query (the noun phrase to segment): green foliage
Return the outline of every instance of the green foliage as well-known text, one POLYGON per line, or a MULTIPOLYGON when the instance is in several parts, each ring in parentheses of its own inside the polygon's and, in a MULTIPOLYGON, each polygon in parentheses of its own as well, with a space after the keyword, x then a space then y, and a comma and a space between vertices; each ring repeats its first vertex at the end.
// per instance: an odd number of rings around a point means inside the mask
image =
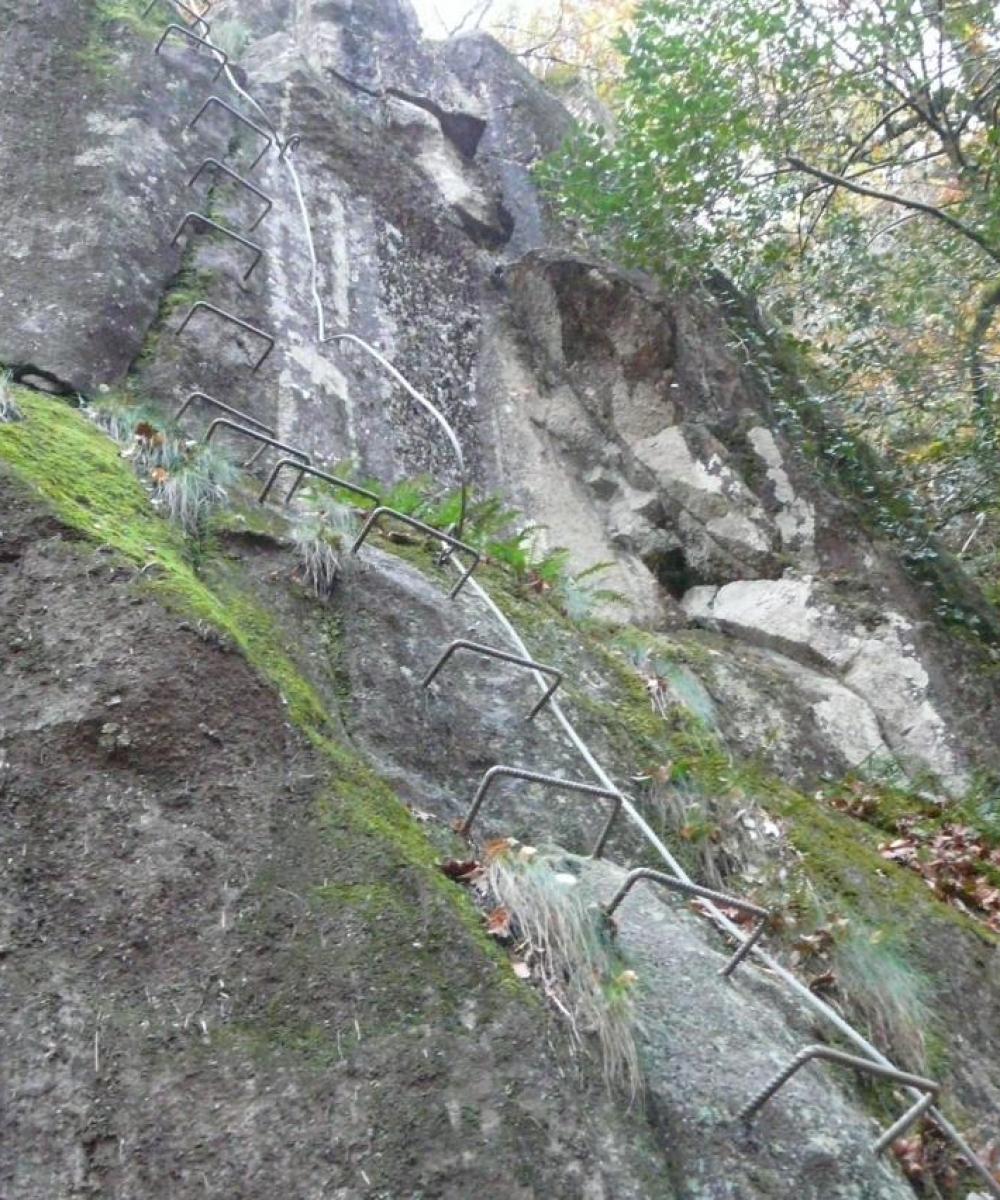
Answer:
POLYGON ((51 505, 58 518, 95 542, 112 548, 137 569, 155 568, 147 585, 162 601, 194 619, 200 627, 216 629, 242 649, 251 664, 280 691, 288 706, 290 716, 304 724, 322 729, 327 722, 323 707, 311 686, 302 679, 282 645, 282 639, 270 615, 223 581, 211 588, 199 578, 192 563, 192 549, 181 529, 157 516, 146 492, 116 445, 82 415, 58 400, 19 389, 15 394, 25 420, 0 426, 0 459, 51 505))
POLYGON ((806 6, 786 0, 762 6, 751 0, 644 0, 617 45, 624 64, 612 95, 617 123, 613 139, 596 127, 583 129, 540 173, 551 197, 586 232, 611 241, 618 256, 672 280, 697 282, 718 268, 766 302, 769 324, 794 328, 816 396, 893 463, 954 549, 961 547, 977 511, 1000 527, 1000 403, 998 399, 1000 215, 994 188, 1000 167, 1000 140, 993 131, 1000 84, 994 65, 1000 49, 994 7, 982 0, 960 0, 946 7, 863 0, 825 0, 806 6))
POLYGON ((176 522, 190 534, 197 534, 203 531, 207 516, 215 507, 225 502, 228 489, 236 479, 237 469, 224 450, 201 442, 188 445, 167 467, 154 467, 155 496, 171 520, 176 522))
POLYGON ((218 20, 213 23, 211 41, 232 59, 238 59, 249 44, 251 39, 251 30, 244 22, 234 19, 218 20))

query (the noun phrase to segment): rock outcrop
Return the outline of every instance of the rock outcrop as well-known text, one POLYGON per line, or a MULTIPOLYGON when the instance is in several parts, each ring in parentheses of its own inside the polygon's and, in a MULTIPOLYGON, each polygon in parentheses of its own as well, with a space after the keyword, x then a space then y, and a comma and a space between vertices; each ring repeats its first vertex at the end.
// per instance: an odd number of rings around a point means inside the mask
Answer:
MULTIPOLYGON (((912 1194, 897 1168, 867 1152, 877 1129, 856 1086, 820 1068, 796 1082, 749 1139, 731 1121, 746 1095, 818 1033, 814 1019, 748 963, 732 985, 715 983, 722 943, 690 914, 643 891, 621 912, 619 945, 639 973, 646 1108, 626 1111, 482 934, 474 907, 434 869, 436 856, 463 853, 449 831, 486 769, 502 761, 579 780, 590 773, 549 713, 527 723, 530 689, 518 672, 464 659, 425 692, 419 680, 452 638, 504 644, 505 630, 471 593, 444 603, 443 571, 413 545, 385 541, 343 561, 334 597, 321 605, 294 582, 288 516, 240 506, 194 540, 166 525, 106 435, 59 399, 27 396, 18 428, 0 426, 0 798, 7 874, 0 913, 6 1064, 0 1191, 25 1200, 55 1196, 442 1196, 883 1198, 912 1194)), ((736 764, 749 756, 772 771, 764 798, 815 899, 868 921, 892 920, 926 977, 937 1062, 964 1123, 973 1125, 1000 1102, 997 952, 990 936, 877 853, 873 831, 791 789, 891 764, 943 805, 997 761, 1000 714, 989 647, 941 626, 938 594, 911 579, 893 542, 874 533, 859 503, 831 485, 783 425, 722 304, 665 288, 583 251, 552 221, 530 171, 572 128, 568 112, 488 36, 425 44, 406 0, 226 0, 210 17, 249 32, 233 75, 262 105, 256 110, 180 36, 151 53, 172 5, 142 17, 143 3, 0 2, 0 66, 17 84, 0 108, 0 360, 23 385, 86 401, 123 387, 167 414, 196 389, 242 409, 327 466, 348 460, 386 483, 422 473, 455 487, 455 453, 435 421, 355 343, 318 339, 347 331, 379 347, 457 431, 476 489, 499 492, 582 570, 600 562, 657 667, 661 720, 619 652, 517 593, 503 592, 508 613, 529 622, 532 652, 563 671, 566 709, 607 771, 661 831, 669 826, 643 783, 661 771, 683 798, 699 747, 722 762, 715 799, 744 796, 736 764), (248 176, 272 120, 297 137, 291 173, 272 147, 251 176, 274 206, 259 225, 260 198, 198 167, 211 157, 248 176), (251 248, 177 227, 191 210, 243 231, 265 254, 248 277, 251 248), (241 129, 219 104, 190 124, 214 94, 264 130, 241 129), (220 322, 199 300, 237 316, 275 342, 220 322)), ((528 785, 503 789, 482 812, 480 832, 588 849, 605 816, 600 804, 528 785)), ((597 900, 650 851, 633 824, 618 823, 605 864, 566 861, 597 900)))

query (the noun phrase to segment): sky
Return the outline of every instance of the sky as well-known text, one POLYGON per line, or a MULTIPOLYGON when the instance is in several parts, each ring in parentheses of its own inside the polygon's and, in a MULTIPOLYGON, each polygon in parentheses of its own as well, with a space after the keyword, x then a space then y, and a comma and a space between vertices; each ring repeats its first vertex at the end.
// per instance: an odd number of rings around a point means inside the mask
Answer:
MULTIPOLYGON (((464 16, 472 10, 478 11, 483 0, 411 0, 423 25, 427 37, 441 37, 446 35, 450 29, 458 25, 464 16)), ((517 4, 511 5, 510 0, 498 0, 494 7, 496 11, 505 11, 512 7, 518 7, 526 11, 538 5, 538 0, 517 0, 517 4)))

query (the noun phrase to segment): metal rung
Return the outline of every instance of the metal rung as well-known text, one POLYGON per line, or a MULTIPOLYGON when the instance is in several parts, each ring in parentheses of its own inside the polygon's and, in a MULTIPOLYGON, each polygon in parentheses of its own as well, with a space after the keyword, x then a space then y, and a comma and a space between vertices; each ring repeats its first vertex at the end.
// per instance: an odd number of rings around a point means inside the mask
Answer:
POLYGON ((210 443, 216 430, 221 427, 229 428, 235 432, 267 445, 280 449, 302 460, 308 465, 311 461, 307 454, 273 437, 264 435, 256 430, 244 426, 228 418, 216 418, 209 427, 204 439, 205 444, 210 443))
POLYGON ((562 681, 562 673, 557 669, 511 653, 464 639, 459 639, 451 643, 445 650, 435 665, 422 681, 421 687, 428 687, 454 653, 462 648, 494 659, 552 676, 553 681, 545 693, 532 709, 527 719, 531 721, 550 699, 562 681))
POLYGON ((250 165, 249 170, 253 170, 271 148, 273 141, 271 135, 261 127, 242 114, 230 104, 216 96, 210 96, 203 104, 195 116, 189 124, 188 128, 193 128, 211 105, 215 104, 229 113, 237 120, 265 139, 266 145, 250 165))
POLYGON ((268 214, 273 206, 273 201, 265 192, 214 157, 208 157, 201 164, 188 182, 189 187, 193 186, 205 169, 209 167, 225 175, 264 201, 265 209, 247 229, 246 232, 252 232, 268 214))
POLYGON ((384 516, 388 516, 447 544, 454 550, 460 550, 470 555, 473 561, 449 593, 449 597, 454 599, 472 574, 481 559, 481 555, 479 551, 455 538, 412 517, 385 506, 379 506, 372 511, 367 518, 357 539, 352 547, 351 554, 356 554, 377 522, 384 516))
POLYGON ((739 1113, 737 1119, 744 1123, 749 1122, 756 1112, 802 1067, 815 1058, 852 1068, 863 1073, 886 1079, 926 1093, 904 1115, 879 1137, 872 1147, 874 1154, 880 1154, 931 1106, 940 1088, 940 1083, 837 1050, 831 1047, 817 1044, 808 1046, 797 1054, 790 1064, 771 1080, 739 1113))
POLYGON ((267 341, 268 347, 252 369, 255 374, 272 351, 275 343, 275 338, 262 330, 206 301, 197 301, 193 305, 176 331, 175 336, 182 332, 199 309, 215 314, 226 321, 239 327, 267 341))
POLYGON ((228 54, 204 38, 198 36, 185 26, 172 23, 166 27, 154 50, 154 54, 158 56, 166 39, 171 32, 175 32, 186 38, 191 42, 206 46, 214 53, 222 56, 212 80, 217 79, 222 70, 228 65, 228 54))
POLYGON ((264 253, 263 247, 251 241, 240 234, 225 227, 204 215, 190 210, 184 216, 177 228, 171 240, 171 245, 176 244, 188 223, 196 222, 208 227, 228 237, 253 251, 255 256, 253 261, 241 278, 246 282, 260 260, 264 253))
POLYGON ((276 433, 275 429, 254 417, 207 394, 196 390, 190 394, 174 415, 173 420, 177 423, 195 402, 201 401, 210 407, 216 408, 227 413, 231 416, 237 418, 243 423, 255 426, 273 437, 276 433))
POLYGON ((258 498, 258 503, 264 503, 276 483, 279 473, 288 466, 297 471, 297 478, 283 503, 288 504, 305 475, 310 475, 339 488, 350 491, 377 504, 379 497, 370 491, 357 485, 311 466, 285 457, 277 463, 258 498))
MULTIPOLYGON (((198 401, 204 402, 208 406, 227 413, 236 418, 242 423, 253 425, 273 437, 277 434, 275 429, 258 420, 258 419, 203 392, 195 391, 189 395, 173 417, 174 422, 178 422, 193 404, 198 401)), ((262 446, 242 465, 246 467, 251 467, 265 451, 267 447, 262 446)))
POLYGON ((601 858, 615 819, 622 805, 623 798, 620 792, 585 783, 565 779, 508 766, 499 765, 488 770, 481 780, 467 815, 459 828, 459 832, 464 835, 468 834, 491 785, 498 777, 507 777, 537 783, 583 794, 611 799, 613 803, 611 812, 592 852, 592 858, 601 858))
MULTIPOLYGON (((175 7, 192 17, 195 26, 200 24, 203 29, 205 38, 209 38, 211 34, 211 27, 207 21, 205 21, 204 16, 199 14, 181 0, 169 0, 175 7)), ((148 16, 152 10, 160 0, 150 0, 142 15, 144 18, 148 16)))
POLYGON ((638 868, 629 872, 624 882, 604 910, 609 919, 634 885, 641 880, 647 879, 682 894, 706 899, 714 903, 733 908, 759 918, 759 922, 747 939, 743 940, 736 951, 719 973, 722 977, 729 977, 756 944, 764 931, 771 916, 770 911, 736 897, 697 885, 686 880, 649 868, 638 868))

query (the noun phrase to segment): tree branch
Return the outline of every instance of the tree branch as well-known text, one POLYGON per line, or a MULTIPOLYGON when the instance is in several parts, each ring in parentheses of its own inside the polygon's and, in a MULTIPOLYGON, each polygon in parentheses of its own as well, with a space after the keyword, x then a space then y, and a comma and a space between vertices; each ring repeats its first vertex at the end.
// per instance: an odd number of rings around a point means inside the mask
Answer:
POLYGON ((968 368, 973 399, 978 408, 984 410, 989 406, 992 396, 987 378, 982 352, 982 343, 993 320, 995 311, 1000 305, 1000 281, 996 281, 986 287, 977 304, 976 314, 969 335, 966 349, 968 368))
POLYGON ((791 166, 834 187, 843 187, 852 192, 925 214, 947 225, 978 246, 995 262, 1000 263, 1000 249, 993 247, 987 239, 974 228, 941 209, 914 199, 875 189, 853 182, 851 178, 840 176, 810 165, 795 156, 787 155, 786 160, 791 166))

